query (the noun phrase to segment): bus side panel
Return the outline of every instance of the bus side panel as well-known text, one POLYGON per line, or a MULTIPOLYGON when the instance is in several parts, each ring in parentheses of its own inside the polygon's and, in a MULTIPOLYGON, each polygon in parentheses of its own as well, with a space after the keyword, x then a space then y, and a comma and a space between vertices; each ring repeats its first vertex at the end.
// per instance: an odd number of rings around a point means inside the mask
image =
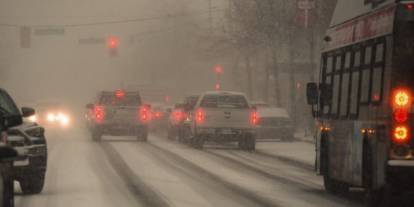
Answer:
POLYGON ((363 148, 363 137, 361 131, 363 125, 362 122, 354 122, 352 138, 352 154, 351 152, 352 166, 353 170, 352 171, 352 181, 351 183, 355 186, 362 186, 362 158, 363 152, 362 154, 363 148))
POLYGON ((330 134, 329 141, 330 139, 329 146, 329 153, 330 161, 329 165, 330 175, 334 180, 342 181, 347 183, 351 183, 352 179, 352 147, 351 149, 352 143, 352 122, 338 121, 333 121, 332 130, 330 134))

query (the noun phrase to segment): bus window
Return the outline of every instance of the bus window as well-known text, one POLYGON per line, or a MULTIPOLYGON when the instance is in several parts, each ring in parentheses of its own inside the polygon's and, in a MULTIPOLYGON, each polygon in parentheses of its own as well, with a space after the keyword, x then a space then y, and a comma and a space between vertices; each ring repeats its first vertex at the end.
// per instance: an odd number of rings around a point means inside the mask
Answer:
POLYGON ((354 115, 356 116, 358 112, 358 104, 359 106, 358 99, 359 89, 360 75, 359 71, 355 71, 353 72, 352 73, 351 89, 350 98, 350 114, 351 116, 354 115))
POLYGON ((331 111, 331 114, 334 118, 338 113, 339 98, 340 86, 340 74, 336 74, 334 77, 333 88, 333 95, 331 111))
POLYGON ((330 56, 327 58, 326 73, 331 73, 333 68, 333 58, 334 57, 330 56))
POLYGON ((376 54, 375 61, 376 63, 384 61, 384 43, 380 43, 382 44, 378 44, 376 48, 376 54))
POLYGON ((346 117, 348 114, 348 109, 349 87, 349 83, 350 73, 344 73, 342 79, 341 97, 340 114, 341 117, 346 117))
POLYGON ((364 61, 365 59, 364 63, 367 65, 370 65, 372 60, 372 48, 373 47, 369 46, 365 48, 365 56, 364 61))
POLYGON ((336 61, 335 71, 337 71, 341 70, 342 58, 342 56, 337 56, 336 61))
MULTIPOLYGON (((329 114, 330 106, 331 105, 324 105, 322 109, 322 113, 325 115, 328 115, 329 114)), ((332 76, 330 75, 328 76, 326 76, 325 84, 330 85, 332 84, 332 76)))
POLYGON ((350 67, 351 59, 351 52, 347 52, 345 58, 345 64, 344 68, 347 69, 351 68, 350 67))
POLYGON ((381 91, 382 85, 382 78, 383 70, 380 66, 379 68, 375 68, 373 71, 373 75, 372 90, 372 100, 377 103, 381 101, 382 97, 381 91))
POLYGON ((357 52, 355 52, 354 61, 354 67, 359 67, 361 64, 361 52, 359 51, 357 52))
POLYGON ((362 71, 362 76, 361 93, 361 98, 360 102, 363 103, 369 103, 369 99, 370 97, 369 93, 370 85, 370 70, 368 69, 366 69, 362 71))

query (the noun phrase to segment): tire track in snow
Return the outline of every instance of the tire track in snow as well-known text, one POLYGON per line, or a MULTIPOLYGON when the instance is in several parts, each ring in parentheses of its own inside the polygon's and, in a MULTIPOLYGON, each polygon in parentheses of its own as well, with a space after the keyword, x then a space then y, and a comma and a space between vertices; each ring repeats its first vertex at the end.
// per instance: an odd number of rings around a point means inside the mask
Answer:
POLYGON ((136 196, 137 201, 143 203, 147 207, 170 207, 170 205, 155 191, 145 184, 145 182, 137 176, 135 174, 132 170, 123 159, 119 153, 108 143, 100 143, 106 155, 109 162, 113 167, 115 171, 116 171, 130 191, 136 196))
POLYGON ((256 194, 255 192, 249 190, 230 182, 217 175, 206 170, 177 154, 164 148, 152 143, 148 143, 150 147, 159 152, 164 154, 177 162, 181 165, 186 168, 191 169, 199 175, 203 177, 206 177, 220 183, 227 188, 232 191, 239 194, 244 197, 263 207, 282 207, 276 203, 256 194))
POLYGON ((340 197, 336 197, 327 193, 324 191, 316 191, 315 189, 321 188, 321 186, 306 181, 301 178, 297 177, 293 177, 289 178, 282 176, 280 176, 263 169, 263 166, 255 160, 241 156, 237 153, 229 152, 240 159, 233 158, 219 153, 207 150, 206 153, 235 164, 241 167, 261 175, 268 178, 289 186, 297 186, 301 190, 307 193, 312 194, 318 197, 322 197, 329 201, 355 206, 359 206, 360 204, 356 199, 349 196, 340 197), (239 159, 245 160, 246 162, 240 160, 239 159), (253 164, 248 164, 245 162, 251 163, 253 164))

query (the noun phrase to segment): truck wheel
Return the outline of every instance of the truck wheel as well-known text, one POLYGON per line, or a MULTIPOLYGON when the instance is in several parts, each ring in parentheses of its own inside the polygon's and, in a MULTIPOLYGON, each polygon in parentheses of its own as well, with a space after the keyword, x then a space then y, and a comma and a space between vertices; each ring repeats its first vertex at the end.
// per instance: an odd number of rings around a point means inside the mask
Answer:
POLYGON ((43 189, 45 180, 45 172, 34 172, 29 176, 20 180, 19 182, 22 190, 24 194, 36 194, 40 193, 43 189))
POLYGON ((204 143, 204 138, 200 137, 194 137, 192 140, 192 146, 197 149, 203 149, 204 143))
POLYGON ((148 128, 144 127, 142 128, 137 130, 137 137, 138 141, 147 142, 148 138, 148 128))
POLYGON ((0 201, 1 206, 6 207, 14 207, 14 180, 4 172, 1 172, 0 179, 0 190, 1 188, 0 195, 0 201))
POLYGON ((256 147, 256 140, 254 136, 252 135, 250 135, 250 136, 246 138, 246 150, 251 152, 254 151, 255 151, 256 147))
POLYGON ((238 142, 238 146, 240 150, 245 150, 246 148, 246 144, 247 146, 246 142, 246 138, 245 137, 241 137, 238 142))
POLYGON ((102 138, 102 132, 100 130, 96 129, 92 129, 92 140, 96 142, 100 142, 102 138))

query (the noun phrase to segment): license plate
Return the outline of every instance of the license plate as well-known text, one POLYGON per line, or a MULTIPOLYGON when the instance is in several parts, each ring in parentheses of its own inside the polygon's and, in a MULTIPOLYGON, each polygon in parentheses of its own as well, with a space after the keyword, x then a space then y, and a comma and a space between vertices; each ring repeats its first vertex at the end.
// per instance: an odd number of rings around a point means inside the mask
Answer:
POLYGON ((222 134, 233 134, 233 131, 230 129, 224 129, 220 132, 222 132, 222 134))
POLYGON ((25 166, 29 165, 29 159, 25 159, 25 160, 18 161, 14 161, 13 164, 13 166, 25 166))

